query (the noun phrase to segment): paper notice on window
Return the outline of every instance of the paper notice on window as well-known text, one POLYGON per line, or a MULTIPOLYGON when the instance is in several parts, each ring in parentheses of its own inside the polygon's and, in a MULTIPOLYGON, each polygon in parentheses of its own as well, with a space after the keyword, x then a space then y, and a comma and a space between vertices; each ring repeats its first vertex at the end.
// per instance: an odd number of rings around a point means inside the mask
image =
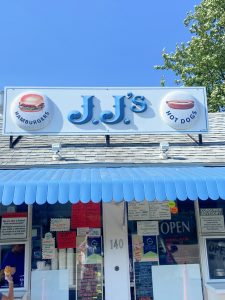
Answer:
POLYGON ((70 229, 70 219, 68 218, 52 218, 50 224, 50 231, 54 232, 54 231, 58 232, 56 231, 69 231, 70 229))
POLYGON ((225 232, 224 219, 223 213, 223 209, 221 208, 211 208, 207 209, 201 209, 200 212, 200 217, 201 229, 202 233, 212 233, 212 232, 216 233, 225 232))
POLYGON ((134 202, 128 203, 128 220, 148 220, 149 218, 149 203, 146 201, 145 201, 138 203, 139 202, 134 202))
POLYGON ((45 238, 42 238, 42 259, 53 259, 55 256, 55 238, 52 237, 51 233, 46 233, 45 236, 45 238))
POLYGON ((149 203, 149 220, 170 220, 171 218, 171 213, 169 203, 168 201, 158 202, 160 201, 154 201, 149 203))
POLYGON ((1 239, 21 239, 26 238, 27 232, 27 218, 25 217, 8 217, 4 218, 3 216, 1 224, 1 239))
POLYGON ((169 201, 165 201, 161 202, 157 201, 150 202, 146 201, 144 201, 139 203, 137 202, 132 202, 128 204, 128 220, 170 220, 171 218, 171 213, 169 203, 169 201))
POLYGON ((158 221, 138 221, 137 224, 137 231, 138 235, 146 236, 147 235, 155 236, 159 235, 159 226, 158 221))
POLYGON ((77 236, 101 236, 101 228, 93 228, 84 227, 80 228, 77 228, 77 236))

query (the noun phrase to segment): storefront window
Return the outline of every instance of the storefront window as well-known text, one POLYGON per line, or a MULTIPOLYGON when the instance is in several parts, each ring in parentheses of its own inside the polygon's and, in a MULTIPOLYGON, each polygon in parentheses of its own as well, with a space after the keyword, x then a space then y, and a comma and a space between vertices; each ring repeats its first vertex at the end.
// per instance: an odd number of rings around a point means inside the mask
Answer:
POLYGON ((28 278, 26 268, 28 257, 26 254, 28 249, 28 208, 26 204, 15 206, 16 205, 4 206, 0 205, 0 271, 0 289, 8 289, 8 284, 6 280, 5 281, 4 270, 6 267, 10 267, 10 269, 13 279, 14 283, 14 287, 18 289, 27 287, 28 278))
POLYGON ((134 202, 128 204, 128 219, 129 245, 131 285, 131 289, 132 299, 139 300, 154 300, 153 287, 152 268, 156 265, 164 265, 199 264, 199 251, 195 213, 194 205, 194 201, 167 201, 161 202, 157 201, 151 202, 145 202, 140 203, 134 202))
POLYGON ((104 279, 103 273, 102 220, 101 204, 97 204, 90 202, 86 204, 81 203, 75 204, 68 203, 63 205, 59 204, 50 205, 48 204, 41 205, 34 204, 33 209, 32 242, 32 277, 33 277, 31 290, 40 289, 50 298, 55 297, 50 289, 41 283, 44 275, 48 278, 52 275, 55 281, 55 288, 59 289, 59 295, 64 292, 59 288, 63 285, 57 283, 59 279, 62 275, 64 279, 63 290, 67 289, 69 299, 75 299, 80 300, 93 299, 100 300, 104 299, 103 283, 104 279), (41 271, 39 277, 36 274, 36 270, 41 271), (39 283, 40 284, 36 284, 37 278, 39 283))
POLYGON ((225 238, 207 238, 206 241, 207 256, 208 262, 209 278, 212 279, 220 279, 224 280, 225 278, 225 238))
POLYGON ((220 235, 218 234, 224 235, 225 233, 225 201, 223 200, 217 200, 217 201, 208 199, 210 200, 203 201, 199 201, 200 224, 200 230, 202 235, 207 236, 220 235))
POLYGON ((200 227, 200 231, 205 240, 206 254, 207 263, 206 261, 207 274, 207 280, 225 281, 225 240, 224 236, 225 232, 225 200, 220 200, 214 201, 210 200, 204 201, 199 201, 200 227))
POLYGON ((4 277, 4 270, 7 266, 11 266, 11 271, 13 278, 14 283, 14 287, 24 287, 24 280, 25 258, 25 244, 21 243, 17 243, 19 244, 4 244, 0 245, 0 255, 1 259, 0 260, 1 264, 0 279, 0 287, 3 288, 8 288, 8 284, 4 277))

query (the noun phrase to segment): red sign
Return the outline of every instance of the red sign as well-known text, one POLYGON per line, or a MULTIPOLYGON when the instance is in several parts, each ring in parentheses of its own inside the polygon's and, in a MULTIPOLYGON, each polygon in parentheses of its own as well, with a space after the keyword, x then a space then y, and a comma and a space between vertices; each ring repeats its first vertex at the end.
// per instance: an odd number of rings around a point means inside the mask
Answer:
POLYGON ((73 248, 77 247, 76 246, 76 232, 74 231, 70 231, 72 232, 58 232, 57 235, 57 243, 58 249, 73 248))
POLYGON ((27 212, 6 212, 2 214, 2 218, 14 218, 27 217, 28 213, 27 215, 27 212))
POLYGON ((72 229, 77 229, 75 228, 82 227, 97 228, 101 227, 101 204, 99 203, 92 203, 94 202, 84 203, 80 202, 72 205, 71 226, 72 229))

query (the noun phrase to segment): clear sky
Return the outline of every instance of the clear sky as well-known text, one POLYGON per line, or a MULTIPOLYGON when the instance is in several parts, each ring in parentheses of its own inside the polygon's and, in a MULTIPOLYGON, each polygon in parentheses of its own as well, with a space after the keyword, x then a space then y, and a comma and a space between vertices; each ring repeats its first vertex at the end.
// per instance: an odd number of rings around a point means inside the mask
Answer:
MULTIPOLYGON (((0 88, 13 85, 18 86, 159 86, 162 73, 153 69, 154 65, 163 63, 161 56, 163 47, 169 51, 173 51, 177 43, 188 41, 190 35, 188 29, 184 27, 183 22, 187 12, 194 9, 194 5, 200 4, 201 0, 82 0, 0 0, 0 7, 1 14, 0 21, 0 35, 1 39, 0 56, 0 88)), ((165 72, 166 84, 173 87, 174 74, 165 72)))

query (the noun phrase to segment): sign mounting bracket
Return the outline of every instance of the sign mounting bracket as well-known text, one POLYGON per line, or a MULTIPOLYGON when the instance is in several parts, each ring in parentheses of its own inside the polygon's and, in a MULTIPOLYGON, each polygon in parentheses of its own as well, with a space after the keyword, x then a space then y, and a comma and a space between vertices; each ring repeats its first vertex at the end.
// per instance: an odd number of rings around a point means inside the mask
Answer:
POLYGON ((198 134, 198 140, 193 137, 192 135, 188 134, 187 134, 189 138, 193 140, 194 142, 200 146, 204 145, 203 144, 202 134, 198 134))
POLYGON ((13 136, 10 135, 9 146, 10 149, 13 149, 16 144, 21 140, 23 136, 17 136, 13 141, 13 136))

